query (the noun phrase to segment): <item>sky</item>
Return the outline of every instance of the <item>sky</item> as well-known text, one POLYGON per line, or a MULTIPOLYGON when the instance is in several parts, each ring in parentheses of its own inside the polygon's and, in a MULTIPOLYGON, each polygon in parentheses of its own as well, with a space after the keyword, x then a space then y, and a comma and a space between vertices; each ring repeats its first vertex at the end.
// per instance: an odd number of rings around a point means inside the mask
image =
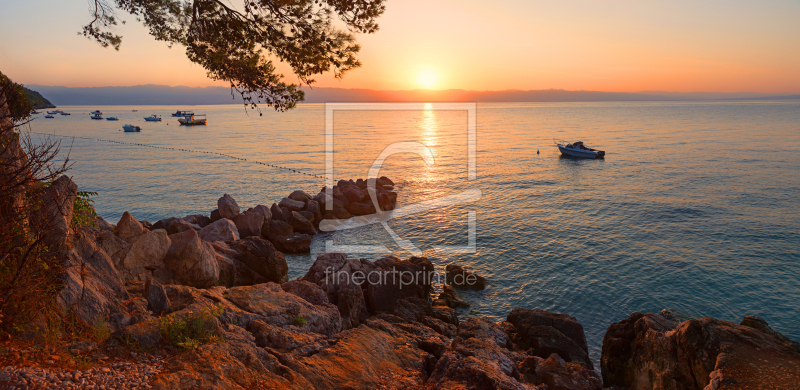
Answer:
MULTIPOLYGON (((800 0, 501 0, 489 1, 459 0, 387 0, 387 12, 379 19, 380 31, 371 35, 358 35, 363 66, 347 74, 341 82, 328 74, 317 77, 317 87, 362 88, 381 90, 432 89, 503 90, 563 89, 626 92, 642 91, 800 93, 800 0)), ((90 19, 87 0, 0 0, 0 70, 18 83, 78 87, 121 86, 148 84, 200 87, 227 84, 208 79, 204 70, 187 59, 183 48, 155 41, 131 15, 119 13, 128 22, 115 30, 124 37, 120 51, 104 48, 77 33, 90 19)), ((290 83, 297 80, 286 65, 276 64, 290 83)))

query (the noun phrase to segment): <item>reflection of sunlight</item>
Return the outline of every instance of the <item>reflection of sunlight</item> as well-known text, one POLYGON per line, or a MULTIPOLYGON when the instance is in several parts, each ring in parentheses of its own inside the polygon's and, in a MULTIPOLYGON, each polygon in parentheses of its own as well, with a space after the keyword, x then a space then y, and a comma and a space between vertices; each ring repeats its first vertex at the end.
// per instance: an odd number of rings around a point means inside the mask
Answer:
POLYGON ((422 131, 422 143, 431 148, 435 147, 438 142, 438 122, 435 110, 429 109, 433 107, 430 103, 426 103, 425 106, 426 110, 422 111, 422 119, 420 123, 420 127, 422 131))
MULTIPOLYGON (((439 126, 437 112, 431 103, 426 103, 419 124, 421 142, 428 147, 434 152, 434 156, 438 159, 438 155, 436 152, 436 148, 439 138, 439 126)), ((426 183, 427 191, 427 198, 440 196, 441 190, 438 185, 439 176, 438 161, 430 168, 425 169, 423 175, 419 178, 426 183)))

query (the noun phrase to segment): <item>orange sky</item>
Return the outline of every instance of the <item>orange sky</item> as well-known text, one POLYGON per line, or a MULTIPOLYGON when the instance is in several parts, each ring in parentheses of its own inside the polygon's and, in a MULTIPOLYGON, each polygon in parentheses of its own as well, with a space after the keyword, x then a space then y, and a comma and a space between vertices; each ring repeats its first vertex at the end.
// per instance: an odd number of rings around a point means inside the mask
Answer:
MULTIPOLYGON (((387 12, 380 20, 381 30, 375 35, 360 35, 362 68, 348 74, 342 82, 325 75, 317 78, 319 87, 387 89, 414 89, 418 88, 487 90, 556 88, 574 90, 633 91, 647 90, 788 93, 800 93, 800 0, 785 0, 623 1, 583 0, 565 1, 517 0, 493 1, 387 0, 387 12)), ((181 47, 169 48, 151 38, 145 29, 128 15, 121 15, 129 23, 117 29, 124 37, 121 52, 103 48, 76 34, 89 17, 85 0, 29 0, 3 5, 0 15, 0 70, 19 83, 72 86, 107 86, 153 84, 197 86, 224 85, 207 79, 203 69, 187 60, 181 47)), ((278 66, 288 75, 288 67, 278 66)))

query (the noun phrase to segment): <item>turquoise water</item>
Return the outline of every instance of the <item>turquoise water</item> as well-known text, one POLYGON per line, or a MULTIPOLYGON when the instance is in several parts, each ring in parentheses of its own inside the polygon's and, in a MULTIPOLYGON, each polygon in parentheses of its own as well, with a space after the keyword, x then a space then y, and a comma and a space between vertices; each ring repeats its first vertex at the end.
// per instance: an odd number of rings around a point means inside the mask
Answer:
MULTIPOLYGON (((635 311, 649 312, 668 308, 694 316, 706 315, 737 322, 746 314, 757 314, 789 337, 800 340, 800 211, 800 101, 777 102, 615 103, 555 103, 479 104, 477 108, 477 181, 467 180, 466 111, 337 111, 334 118, 334 172, 337 179, 365 177, 372 162, 389 143, 414 140, 429 146, 435 157, 435 165, 427 169, 418 156, 400 154, 389 158, 380 172, 398 182, 400 207, 478 187, 483 194, 480 200, 392 220, 389 225, 400 236, 414 243, 439 267, 456 260, 489 277, 488 289, 464 294, 474 305, 461 315, 486 315, 500 321, 514 306, 570 313, 584 325, 595 364, 598 360, 605 328, 635 311), (605 160, 562 159, 552 146, 552 138, 579 140, 608 152, 605 160), (467 245, 467 212, 476 211, 477 246, 475 254, 444 254, 432 250, 434 245, 467 245)), ((231 194, 242 206, 269 205, 297 188, 317 193, 325 180, 252 163, 252 159, 324 176, 325 170, 325 106, 308 104, 288 113, 245 113, 241 106, 174 107, 105 107, 59 107, 73 115, 33 121, 32 131, 225 153, 250 160, 244 161, 219 156, 74 139, 61 144, 75 164, 71 173, 82 189, 100 192, 95 199, 99 214, 114 223, 125 210, 151 222, 165 217, 210 212, 223 192, 231 194), (186 108, 209 115, 208 127, 184 128, 169 116, 161 123, 144 122, 142 117, 186 108), (87 113, 97 108, 122 121, 90 121, 87 113), (119 132, 125 122, 142 126, 142 133, 119 132)), ((403 258, 408 256, 379 224, 363 228, 315 236, 313 251, 322 251, 327 239, 339 244, 382 244, 403 258)), ((314 260, 309 256, 288 256, 291 277, 302 276, 314 260)), ((375 254, 350 254, 356 257, 376 258, 375 254)))

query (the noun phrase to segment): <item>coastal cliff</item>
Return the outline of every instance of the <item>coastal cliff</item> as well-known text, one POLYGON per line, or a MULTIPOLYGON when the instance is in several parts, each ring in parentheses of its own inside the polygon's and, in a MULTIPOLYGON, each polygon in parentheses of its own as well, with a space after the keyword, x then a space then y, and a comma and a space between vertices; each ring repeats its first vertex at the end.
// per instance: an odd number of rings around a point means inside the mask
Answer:
MULTIPOLYGON (((86 363, 83 368, 67 365, 52 346, 5 347, 0 382, 11 387, 207 389, 375 389, 536 389, 540 390, 659 389, 691 390, 789 388, 800 382, 800 346, 771 329, 765 321, 749 315, 739 324, 707 318, 680 321, 665 313, 637 313, 607 328, 600 363, 590 360, 583 326, 572 316, 529 308, 514 308, 504 321, 496 323, 484 317, 457 318, 455 307, 469 306, 457 290, 490 288, 492 282, 453 263, 447 267, 447 283, 436 296, 433 279, 436 268, 427 258, 382 258, 373 262, 336 253, 321 254, 302 278, 287 281, 287 264, 282 252, 305 252, 322 219, 344 219, 376 212, 366 188, 375 183, 379 208, 391 211, 398 196, 390 179, 339 181, 328 198, 324 188, 316 197, 298 190, 271 206, 259 205, 244 211, 230 195, 223 195, 209 215, 194 215, 149 223, 126 212, 115 226, 95 216, 92 223, 75 227, 72 207, 55 207, 46 211, 63 222, 48 238, 60 244, 63 268, 56 304, 62 317, 108 331, 102 339, 66 340, 62 343, 72 357, 86 363)), ((54 206, 74 203, 78 186, 64 175, 49 186, 54 206)), ((34 340, 48 324, 42 319, 27 325, 23 333, 34 340)))

